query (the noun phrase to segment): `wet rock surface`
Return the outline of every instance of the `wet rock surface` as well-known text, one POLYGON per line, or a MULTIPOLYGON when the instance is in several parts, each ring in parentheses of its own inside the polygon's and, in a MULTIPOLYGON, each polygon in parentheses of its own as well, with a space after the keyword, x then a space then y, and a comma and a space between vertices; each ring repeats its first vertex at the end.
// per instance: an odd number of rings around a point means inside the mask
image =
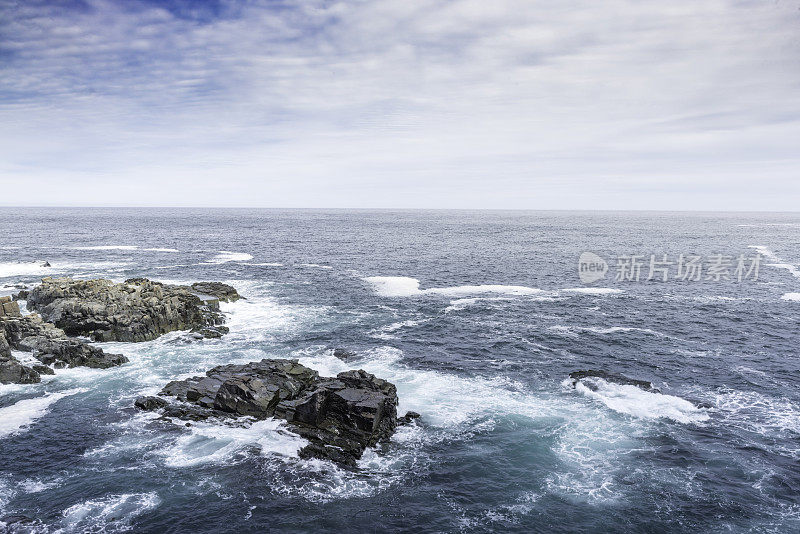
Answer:
MULTIPOLYGON (((157 397, 143 397, 136 400, 136 407, 146 410, 162 410, 162 416, 187 420, 200 420, 212 417, 231 418, 246 416, 262 419, 272 417, 285 420, 291 430, 308 440, 309 444, 299 451, 300 456, 328 459, 343 465, 353 466, 367 448, 389 440, 398 423, 396 389, 394 385, 362 370, 354 370, 340 373, 335 377, 320 377, 317 372, 293 360, 281 359, 266 359, 242 365, 227 365, 215 367, 202 376, 171 382, 164 387, 157 397)), ((410 412, 407 416, 409 422, 418 415, 410 412)))
POLYGON ((633 379, 620 374, 612 373, 601 370, 583 370, 579 371, 571 372, 569 376, 572 380, 573 387, 577 381, 586 378, 599 378, 606 381, 622 385, 632 385, 647 391, 658 392, 658 389, 653 387, 652 383, 648 381, 633 379))
POLYGON ((187 286, 165 284, 143 278, 134 278, 118 284, 105 279, 85 280, 47 277, 43 279, 42 284, 31 290, 28 296, 27 305, 29 309, 38 311, 44 319, 53 323, 70 335, 86 336, 95 341, 118 341, 135 342, 152 340, 163 334, 177 330, 192 330, 208 337, 218 337, 226 333, 226 329, 218 327, 225 321, 219 309, 219 300, 233 301, 241 298, 233 287, 216 282, 205 282, 187 286))

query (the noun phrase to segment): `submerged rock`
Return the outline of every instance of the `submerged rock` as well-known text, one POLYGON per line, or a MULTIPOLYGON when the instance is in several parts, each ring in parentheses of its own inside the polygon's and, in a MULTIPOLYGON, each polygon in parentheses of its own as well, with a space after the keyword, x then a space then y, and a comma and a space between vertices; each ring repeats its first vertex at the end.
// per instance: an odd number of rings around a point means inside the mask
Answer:
POLYGON ((118 284, 103 279, 81 280, 48 277, 43 279, 41 284, 30 291, 27 302, 28 308, 40 312, 45 319, 52 322, 68 334, 86 336, 96 341, 121 341, 134 342, 151 340, 171 331, 193 329, 202 334, 217 338, 226 331, 220 329, 210 329, 225 322, 218 305, 221 295, 227 300, 235 300, 240 297, 234 288, 220 283, 194 284, 214 294, 204 297, 191 287, 165 284, 143 278, 134 278, 118 284))
POLYGON ((647 391, 652 391, 657 392, 658 390, 654 388, 651 382, 642 380, 633 379, 620 374, 612 373, 600 370, 573 371, 569 376, 572 380, 573 388, 579 380, 586 378, 599 378, 606 381, 622 385, 632 385, 647 391))
POLYGON ((335 348, 333 351, 333 356, 345 362, 357 359, 358 355, 354 352, 346 349, 340 348, 335 348))
POLYGON ((163 416, 189 420, 197 420, 212 417, 232 417, 249 416, 258 419, 273 417, 285 420, 291 430, 308 440, 309 444, 300 451, 300 456, 328 459, 353 467, 366 448, 390 439, 398 423, 396 407, 398 402, 395 386, 362 370, 356 370, 340 373, 335 377, 320 377, 316 371, 299 364, 297 360, 277 359, 265 359, 242 365, 227 365, 215 367, 202 376, 171 382, 158 394, 162 397, 173 397, 177 400, 165 406, 158 397, 143 397, 136 400, 136 406, 146 410, 163 409, 163 416))

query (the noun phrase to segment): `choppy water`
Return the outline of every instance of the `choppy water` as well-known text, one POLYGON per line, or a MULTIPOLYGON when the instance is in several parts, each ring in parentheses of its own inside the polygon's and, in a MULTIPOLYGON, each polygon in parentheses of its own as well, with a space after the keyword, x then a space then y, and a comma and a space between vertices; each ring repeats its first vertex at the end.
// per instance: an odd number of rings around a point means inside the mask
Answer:
POLYGON ((0 513, 35 517, 37 531, 221 532, 225 531, 482 532, 800 532, 800 273, 800 215, 331 211, 4 209, 0 211, 0 295, 48 274, 123 279, 141 275, 164 281, 222 280, 234 284, 248 300, 222 306, 229 315, 230 336, 189 345, 175 344, 175 333, 144 344, 101 344, 129 356, 131 363, 113 370, 62 369, 39 385, 0 385, 0 513), (169 427, 131 408, 136 396, 158 391, 168 380, 194 375, 221 363, 253 361, 265 357, 293 357, 327 375, 358 366, 397 384, 402 410, 420 411, 423 425, 401 429, 386 452, 367 452, 358 473, 295 457, 303 442, 273 421, 254 422, 248 429, 201 424, 188 428, 169 427), (607 258, 630 254, 765 254, 757 282, 615 282, 612 275, 600 285, 616 292, 578 292, 577 257, 587 249, 607 258), (564 384, 570 371, 596 367, 655 382, 661 394, 602 382, 596 390, 564 384), (332 356, 333 346, 358 351, 359 361, 347 365, 332 356), (22 262, 48 260, 52 268, 22 262))

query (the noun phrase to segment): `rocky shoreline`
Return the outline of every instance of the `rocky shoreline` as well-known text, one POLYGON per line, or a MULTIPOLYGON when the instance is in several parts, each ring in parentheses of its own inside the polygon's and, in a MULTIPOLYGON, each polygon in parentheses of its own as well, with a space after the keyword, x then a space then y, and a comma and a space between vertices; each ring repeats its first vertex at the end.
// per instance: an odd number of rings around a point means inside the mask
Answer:
MULTIPOLYGON (((54 368, 73 367, 111 368, 129 362, 124 355, 107 353, 89 343, 111 341, 134 342, 149 341, 171 331, 189 330, 193 338, 217 338, 227 333, 219 303, 242 299, 234 287, 218 282, 198 282, 190 286, 165 284, 143 278, 134 278, 118 284, 106 279, 82 280, 46 277, 40 285, 11 297, 0 297, 0 383, 40 383, 42 374, 54 374, 54 368), (41 364, 25 365, 13 356, 12 349, 30 353, 41 364), (18 304, 21 299, 34 314, 23 315, 18 304)), ((316 371, 289 359, 265 359, 242 365, 222 365, 209 370, 205 375, 168 383, 157 396, 141 397, 134 402, 137 409, 160 412, 162 419, 182 421, 187 426, 193 421, 216 419, 231 424, 244 424, 248 419, 276 418, 285 421, 288 429, 310 442, 298 452, 301 457, 326 459, 353 468, 366 449, 389 441, 398 425, 409 423, 420 416, 412 411, 398 419, 397 412, 398 399, 395 385, 362 370, 351 370, 332 377, 320 377, 316 371)), ((346 360, 347 351, 336 350, 337 357, 346 360)))

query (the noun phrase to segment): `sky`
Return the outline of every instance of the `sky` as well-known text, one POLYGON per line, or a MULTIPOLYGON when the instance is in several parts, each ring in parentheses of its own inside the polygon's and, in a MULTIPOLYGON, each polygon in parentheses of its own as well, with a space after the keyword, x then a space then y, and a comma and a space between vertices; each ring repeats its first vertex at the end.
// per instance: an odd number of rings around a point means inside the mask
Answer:
POLYGON ((342 1, 294 0, 0 0, 0 205, 399 208, 749 210, 798 211, 800 202, 800 0, 631 0, 346 0, 342 1))

